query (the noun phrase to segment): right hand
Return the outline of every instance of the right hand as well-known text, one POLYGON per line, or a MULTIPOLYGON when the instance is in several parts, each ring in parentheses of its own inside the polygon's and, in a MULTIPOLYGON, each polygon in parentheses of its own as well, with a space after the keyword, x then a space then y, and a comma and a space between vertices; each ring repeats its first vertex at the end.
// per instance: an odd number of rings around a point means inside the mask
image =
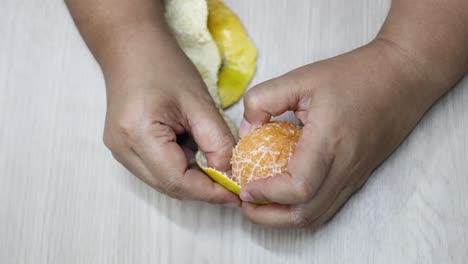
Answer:
POLYGON ((206 154, 209 166, 224 171, 229 169, 229 162, 235 141, 228 127, 217 109, 196 69, 179 50, 174 54, 160 54, 156 57, 148 53, 145 57, 131 56, 131 60, 120 64, 121 69, 105 73, 106 77, 108 105, 104 133, 104 143, 112 152, 114 157, 131 172, 153 188, 174 198, 206 201, 212 203, 220 203, 232 207, 240 207, 240 201, 238 197, 213 181, 200 170, 191 166, 189 162, 194 156, 193 150, 185 146, 179 145, 177 141, 178 136, 190 133, 199 148, 206 154))

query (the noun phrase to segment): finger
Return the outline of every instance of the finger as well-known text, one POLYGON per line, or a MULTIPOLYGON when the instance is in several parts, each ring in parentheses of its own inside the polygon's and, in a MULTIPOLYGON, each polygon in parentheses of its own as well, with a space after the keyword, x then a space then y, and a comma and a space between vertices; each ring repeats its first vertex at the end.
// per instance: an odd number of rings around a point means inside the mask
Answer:
POLYGON ((243 214, 250 220, 255 223, 278 228, 305 228, 310 226, 317 219, 321 219, 322 215, 327 212, 330 207, 332 206, 339 196, 338 194, 336 199, 323 200, 320 204, 306 205, 281 205, 277 204, 267 205, 258 205, 250 203, 242 203, 243 214))
POLYGON ((305 227, 307 227, 311 229, 316 229, 320 227, 326 223, 334 217, 338 211, 342 208, 346 201, 350 199, 354 192, 355 193, 357 189, 360 189, 353 186, 347 186, 338 196, 337 198, 329 208, 321 215, 314 220, 305 227))
POLYGON ((187 170, 183 176, 182 185, 182 189, 188 190, 187 195, 190 199, 208 202, 210 203, 223 204, 230 207, 241 207, 241 202, 237 196, 232 193, 222 186, 213 181, 197 168, 198 169, 191 169, 187 170))
POLYGON ((255 86, 248 90, 244 97, 244 119, 241 124, 239 132, 241 137, 245 136, 252 128, 261 124, 268 122, 272 116, 277 116, 289 110, 296 110, 300 97, 300 90, 288 75, 284 75, 275 79, 273 79, 255 86))
MULTIPOLYGON (((319 215, 313 215, 310 219, 314 219, 308 223, 306 227, 313 229, 316 229, 324 224, 332 218, 345 203, 351 196, 363 186, 369 177, 370 173, 364 173, 358 178, 347 184, 343 187, 333 200, 333 202, 328 205, 326 210, 322 210, 322 213, 319 215)), ((314 210, 314 201, 307 205, 307 211, 310 212, 314 210)))
POLYGON ((258 201, 272 202, 282 204, 300 204, 311 200, 318 191, 328 174, 332 165, 334 159, 331 153, 328 149, 327 142, 323 140, 322 133, 309 124, 305 124, 302 133, 294 153, 289 162, 287 172, 276 176, 252 182, 242 188, 240 195, 241 200, 249 202, 258 201))
POLYGON ((200 150, 204 152, 208 162, 208 166, 221 171, 226 171, 230 170, 230 161, 232 154, 232 150, 236 142, 228 126, 217 108, 211 103, 207 105, 196 104, 191 105, 188 117, 191 133, 200 150))
POLYGON ((331 195, 326 195, 318 194, 323 198, 314 199, 310 204, 294 206, 290 205, 280 205, 276 204, 270 205, 257 205, 249 203, 242 203, 242 208, 245 216, 255 223, 280 228, 309 228, 316 229, 322 225, 336 214, 336 213, 351 196, 351 195, 365 183, 367 177, 363 177, 357 181, 357 183, 350 184, 342 188, 337 192, 331 195))
POLYGON ((164 191, 149 183, 148 179, 152 178, 151 173, 144 163, 131 147, 128 145, 128 141, 125 137, 119 136, 115 137, 110 140, 105 140, 106 145, 112 152, 113 157, 130 172, 144 182, 149 185, 161 192, 164 191))
POLYGON ((150 132, 140 137, 146 139, 135 142, 135 151, 142 160, 151 173, 151 177, 148 180, 152 186, 155 186, 174 196, 181 197, 187 199, 199 200, 213 203, 236 204, 241 204, 237 196, 215 183, 199 170, 189 168, 186 156, 183 150, 176 142, 176 137, 174 131, 169 127, 160 123, 155 123, 150 132))
POLYGON ((161 193, 167 194, 176 199, 182 199, 180 197, 167 193, 163 190, 157 186, 153 184, 150 180, 152 178, 151 173, 140 158, 136 155, 132 149, 129 148, 124 151, 117 153, 112 153, 113 157, 121 164, 131 173, 145 183, 154 189, 161 193))
MULTIPOLYGON (((331 183, 332 181, 328 180, 320 190, 314 199, 307 204, 289 205, 282 205, 283 210, 279 211, 275 207, 261 206, 246 208, 246 216, 254 222, 275 227, 288 227, 301 228, 306 226, 315 219, 321 216, 334 202, 340 193, 340 190, 333 190, 336 185, 331 183)), ((243 205, 249 203, 243 203, 243 205)))
POLYGON ((291 219, 291 206, 275 204, 262 205, 258 205, 251 203, 242 203, 242 209, 244 216, 254 223, 267 226, 278 228, 287 228, 292 226, 291 219))
MULTIPOLYGON (((263 205, 258 205, 250 203, 242 203, 242 211, 247 218, 254 223, 268 226, 276 228, 304 228, 309 227, 315 218, 310 215, 303 205, 296 206, 292 205, 281 205, 277 204, 263 205)), ((316 218, 319 219, 333 203, 331 202, 327 204, 316 218)))

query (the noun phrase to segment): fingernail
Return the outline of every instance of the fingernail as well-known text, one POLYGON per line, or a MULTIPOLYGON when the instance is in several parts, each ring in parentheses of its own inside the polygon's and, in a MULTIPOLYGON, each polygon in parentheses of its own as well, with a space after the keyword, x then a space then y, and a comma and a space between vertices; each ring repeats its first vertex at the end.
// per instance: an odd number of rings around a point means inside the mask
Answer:
POLYGON ((230 203, 225 203, 224 205, 225 207, 234 208, 240 208, 240 205, 238 203, 232 202, 228 202, 230 203))
POLYGON ((240 137, 244 137, 245 135, 249 133, 252 128, 252 126, 249 122, 244 119, 243 119, 240 125, 239 131, 239 135, 240 137))
POLYGON ((254 200, 252 196, 247 192, 246 191, 242 191, 239 196, 241 197, 239 198, 243 201, 248 202, 253 202, 254 200))

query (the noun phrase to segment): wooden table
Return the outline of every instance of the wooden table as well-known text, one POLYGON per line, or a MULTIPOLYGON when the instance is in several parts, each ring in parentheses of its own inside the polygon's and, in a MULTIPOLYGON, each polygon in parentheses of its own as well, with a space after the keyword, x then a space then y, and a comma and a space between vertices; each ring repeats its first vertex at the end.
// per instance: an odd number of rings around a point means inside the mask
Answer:
MULTIPOLYGON (((252 224, 242 217, 241 211, 194 202, 180 202, 160 195, 132 176, 114 160, 102 143, 103 122, 105 114, 105 90, 101 72, 80 37, 62 1, 44 0, 0 0, 0 263, 270 263, 466 263, 468 256, 468 80, 464 81, 436 104, 396 153, 377 170, 363 189, 349 201, 333 221, 317 232, 301 231, 279 231, 252 224)), ((290 0, 270 0, 242 1, 228 0, 228 4, 238 13, 259 50, 258 71, 253 84, 269 79, 301 65, 346 52, 371 40, 378 30, 389 8, 390 0, 290 0)), ((239 122, 243 107, 239 103, 229 113, 239 122)))

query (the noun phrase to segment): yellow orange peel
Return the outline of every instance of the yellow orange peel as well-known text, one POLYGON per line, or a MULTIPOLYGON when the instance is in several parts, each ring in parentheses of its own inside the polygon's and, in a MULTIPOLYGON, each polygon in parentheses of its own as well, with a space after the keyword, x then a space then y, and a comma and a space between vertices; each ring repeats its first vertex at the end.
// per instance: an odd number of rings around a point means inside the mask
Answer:
POLYGON ((248 36, 241 22, 234 12, 229 9, 221 0, 207 0, 209 12, 208 21, 208 28, 220 52, 223 64, 218 75, 218 93, 220 100, 222 109, 229 107, 241 98, 255 73, 256 67, 257 51, 254 45, 248 36))

